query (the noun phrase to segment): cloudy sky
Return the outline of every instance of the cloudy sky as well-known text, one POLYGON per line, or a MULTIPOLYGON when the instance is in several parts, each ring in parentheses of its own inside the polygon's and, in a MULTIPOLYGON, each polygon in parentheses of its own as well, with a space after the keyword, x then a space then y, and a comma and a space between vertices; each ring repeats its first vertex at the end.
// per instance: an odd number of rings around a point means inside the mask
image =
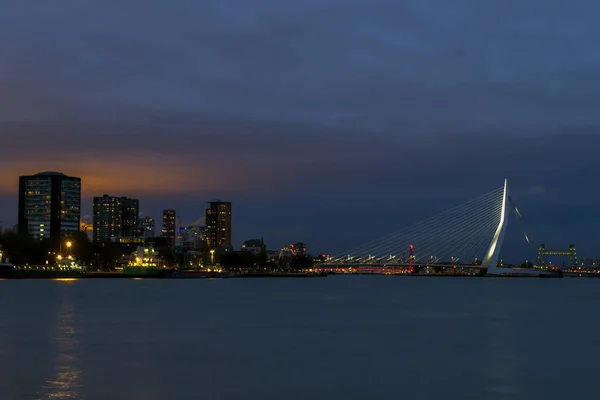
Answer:
MULTIPOLYGON (((597 183, 600 113, 600 55, 595 38, 600 37, 600 3, 591 1, 527 0, 417 0, 306 0, 299 2, 268 0, 179 0, 172 2, 160 0, 0 0, 0 219, 5 226, 16 223, 17 176, 53 169, 84 178, 84 214, 91 212, 90 197, 104 193, 139 197, 143 213, 158 217, 163 208, 176 208, 184 221, 196 221, 208 200, 220 198, 234 201, 234 240, 263 236, 273 248, 294 241, 306 241, 313 251, 336 253, 501 186, 507 176, 533 242, 561 248, 575 242, 584 256, 600 255, 594 228, 599 222, 597 183)), ((516 232, 504 251, 515 258, 532 254, 516 232)))

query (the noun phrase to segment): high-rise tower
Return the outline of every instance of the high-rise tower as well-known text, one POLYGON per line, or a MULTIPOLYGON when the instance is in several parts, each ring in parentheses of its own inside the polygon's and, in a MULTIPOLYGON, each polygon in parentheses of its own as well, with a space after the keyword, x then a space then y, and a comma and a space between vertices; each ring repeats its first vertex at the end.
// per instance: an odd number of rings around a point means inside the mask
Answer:
POLYGON ((206 214, 206 240, 208 248, 215 248, 221 246, 231 245, 231 238, 232 206, 231 202, 216 201, 207 203, 206 214))
POLYGON ((93 237, 94 242, 101 242, 110 240, 116 237, 134 237, 138 235, 139 200, 125 197, 116 197, 105 195, 101 197, 94 197, 93 214, 93 228, 94 232, 93 237))
POLYGON ((177 219, 175 210, 170 209, 168 210, 164 210, 163 213, 162 235, 167 241, 170 246, 175 246, 176 242, 177 232, 177 228, 176 223, 177 219))
POLYGON ((81 178, 68 176, 57 172, 44 172, 31 176, 21 176, 19 180, 19 193, 18 224, 20 233, 27 233, 36 239, 43 239, 54 238, 67 235, 72 232, 78 232, 80 225, 81 191, 81 178))

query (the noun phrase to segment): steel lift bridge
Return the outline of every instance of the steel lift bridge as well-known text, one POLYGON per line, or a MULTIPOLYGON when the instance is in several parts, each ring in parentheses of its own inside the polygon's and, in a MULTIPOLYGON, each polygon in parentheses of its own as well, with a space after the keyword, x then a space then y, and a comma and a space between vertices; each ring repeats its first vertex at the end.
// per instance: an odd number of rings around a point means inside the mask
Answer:
POLYGON ((540 268, 544 268, 548 267, 547 256, 551 255, 552 256, 558 255, 561 256, 568 256, 569 260, 569 268, 578 268, 578 260, 575 245, 571 244, 568 249, 563 249, 559 250, 555 249, 546 249, 545 245, 541 244, 538 250, 538 254, 537 258, 536 267, 540 268))

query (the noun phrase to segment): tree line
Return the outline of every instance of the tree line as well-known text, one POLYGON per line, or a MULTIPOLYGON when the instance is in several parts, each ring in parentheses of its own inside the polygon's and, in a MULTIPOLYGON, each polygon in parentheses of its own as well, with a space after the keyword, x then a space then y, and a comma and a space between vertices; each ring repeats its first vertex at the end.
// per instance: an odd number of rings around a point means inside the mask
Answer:
POLYGON ((74 232, 67 237, 59 238, 50 238, 43 240, 37 240, 27 233, 9 231, 0 234, 0 243, 3 247, 4 254, 14 265, 22 265, 26 264, 33 265, 53 264, 59 255, 65 256, 71 255, 79 261, 89 266, 94 266, 98 269, 108 269, 122 256, 120 244, 114 243, 92 243, 85 232, 74 232), (69 241, 71 246, 66 246, 69 241))
MULTIPOLYGON (((113 242, 92 243, 85 232, 74 232, 67 237, 37 240, 27 233, 9 231, 0 234, 0 243, 3 247, 3 253, 14 265, 36 265, 53 264, 59 254, 63 256, 72 255, 79 262, 85 264, 89 270, 112 270, 123 256, 134 250, 124 248, 121 244, 113 242), (67 242, 71 242, 71 246, 67 248, 67 242)), ((314 258, 309 255, 299 255, 280 257, 268 260, 266 250, 257 254, 246 251, 227 251, 215 253, 214 262, 226 270, 259 270, 280 271, 298 271, 310 268, 314 265, 314 258)), ((186 252, 181 249, 173 249, 167 242, 165 238, 155 238, 154 245, 166 266, 181 266, 185 265, 187 258, 186 252)), ((211 263, 209 252, 203 249, 193 263, 207 265, 211 263)))

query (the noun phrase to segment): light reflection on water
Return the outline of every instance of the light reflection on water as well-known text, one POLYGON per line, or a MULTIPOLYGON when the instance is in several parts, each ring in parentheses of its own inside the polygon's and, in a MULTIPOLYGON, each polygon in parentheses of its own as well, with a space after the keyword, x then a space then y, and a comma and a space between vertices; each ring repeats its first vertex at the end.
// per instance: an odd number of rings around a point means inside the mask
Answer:
POLYGON ((600 280, 563 280, 451 278, 341 277, 318 279, 228 279, 210 282, 202 280, 82 280, 76 282, 26 281, 1 282, 0 304, 7 304, 0 318, 0 400, 44 399, 127 400, 223 400, 388 399, 533 400, 597 399, 597 361, 600 357, 600 321, 596 309, 600 280), (576 383, 569 375, 576 369, 576 383))
POLYGON ((76 327, 75 320, 75 306, 72 301, 65 299, 58 312, 56 324, 54 331, 53 340, 57 353, 53 361, 52 376, 47 379, 38 393, 39 400, 46 399, 79 399, 81 386, 80 381, 82 374, 78 352, 80 341, 76 327))
POLYGON ((496 304, 490 304, 490 308, 492 312, 491 317, 486 319, 487 323, 487 339, 486 344, 489 363, 487 366, 487 379, 489 380, 488 387, 489 391, 499 396, 508 396, 517 394, 518 390, 513 383, 519 381, 515 373, 518 367, 514 344, 517 339, 513 320, 510 309, 497 302, 496 304))

